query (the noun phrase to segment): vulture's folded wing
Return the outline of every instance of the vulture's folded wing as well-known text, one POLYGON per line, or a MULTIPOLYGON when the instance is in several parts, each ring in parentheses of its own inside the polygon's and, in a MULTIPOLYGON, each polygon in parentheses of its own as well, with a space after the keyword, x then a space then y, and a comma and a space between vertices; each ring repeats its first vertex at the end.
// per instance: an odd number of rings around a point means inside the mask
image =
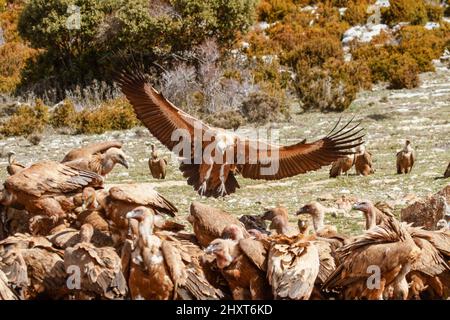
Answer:
POLYGON ((117 141, 109 141, 106 142, 93 143, 81 148, 74 149, 67 153, 62 161, 62 163, 66 162, 85 157, 91 155, 99 153, 105 153, 108 149, 113 148, 122 148, 122 143, 117 141))
POLYGON ((328 165, 346 155, 354 153, 350 149, 362 144, 362 134, 360 134, 363 129, 358 129, 359 123, 348 129, 351 121, 338 130, 335 130, 339 123, 336 124, 334 129, 326 137, 311 143, 307 143, 303 141, 293 145, 287 146, 277 146, 264 143, 261 141, 243 140, 239 142, 236 151, 239 157, 239 149, 245 149, 245 164, 240 164, 238 158, 239 170, 243 177, 254 179, 276 180, 320 169, 322 167, 328 165))
POLYGON ((52 161, 43 161, 35 164, 8 178, 4 184, 7 189, 13 190, 18 193, 24 193, 38 197, 48 194, 54 194, 69 193, 79 191, 88 186, 95 187, 100 187, 103 183, 103 178, 95 173, 72 168, 60 163, 52 161))
POLYGON ((267 251, 262 242, 251 238, 247 238, 239 241, 240 248, 244 253, 259 269, 263 271, 267 271, 267 251))
POLYGON ((188 134, 193 142, 194 128, 197 124, 204 130, 211 129, 197 119, 191 116, 175 106, 171 102, 164 98, 162 94, 155 90, 151 85, 147 83, 144 74, 138 71, 132 72, 128 72, 124 71, 117 77, 117 81, 120 85, 121 89, 133 107, 138 118, 159 141, 171 150, 177 145, 179 141, 172 139, 172 135, 177 129, 180 134, 188 134))
POLYGON ((111 198, 117 200, 138 205, 147 206, 152 208, 160 213, 165 213, 174 216, 178 210, 170 201, 165 198, 155 190, 148 185, 140 184, 125 184, 113 187, 109 190, 109 194, 111 198))

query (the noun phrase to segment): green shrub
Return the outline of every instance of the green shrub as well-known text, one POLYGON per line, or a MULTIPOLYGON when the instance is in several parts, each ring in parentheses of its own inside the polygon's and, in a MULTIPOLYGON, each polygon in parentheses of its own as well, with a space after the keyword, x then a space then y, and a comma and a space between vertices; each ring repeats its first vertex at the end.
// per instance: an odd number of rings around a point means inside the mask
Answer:
POLYGON ((389 74, 390 88, 395 89, 401 89, 405 88, 410 89, 419 86, 419 68, 415 60, 406 54, 396 54, 390 57, 389 67, 390 65, 389 74))
POLYGON ((427 10, 425 4, 423 0, 396 0, 390 2, 390 7, 382 9, 382 17, 385 22, 390 25, 394 25, 400 22, 409 22, 414 25, 422 25, 426 23, 428 18, 427 14, 427 10))
POLYGON ((227 129, 233 129, 235 130, 245 123, 245 119, 239 111, 233 110, 228 111, 218 112, 207 116, 204 120, 212 126, 227 129))
POLYGON ((244 100, 241 106, 241 111, 248 122, 261 124, 273 121, 281 120, 287 116, 287 107, 283 96, 279 93, 272 92, 268 89, 263 87, 260 91, 252 93, 244 100))
POLYGON ((348 22, 351 26, 365 24, 366 20, 367 22, 368 14, 367 15, 368 4, 364 1, 360 1, 356 0, 349 2, 347 9, 344 14, 343 19, 344 21, 348 22))
POLYGON ((75 128, 77 123, 78 115, 75 109, 73 102, 69 99, 65 99, 62 104, 58 105, 53 111, 50 118, 50 124, 55 128, 75 128))
POLYGON ((439 5, 428 4, 428 3, 424 6, 426 7, 427 15, 429 21, 437 22, 441 21, 442 18, 444 14, 444 8, 439 5))
POLYGON ((44 129, 48 122, 49 116, 48 107, 43 104, 41 100, 37 99, 36 102, 36 106, 34 107, 27 105, 23 105, 19 107, 15 113, 2 124, 0 131, 4 136, 19 136, 21 135, 26 136, 37 133, 41 133, 44 129))

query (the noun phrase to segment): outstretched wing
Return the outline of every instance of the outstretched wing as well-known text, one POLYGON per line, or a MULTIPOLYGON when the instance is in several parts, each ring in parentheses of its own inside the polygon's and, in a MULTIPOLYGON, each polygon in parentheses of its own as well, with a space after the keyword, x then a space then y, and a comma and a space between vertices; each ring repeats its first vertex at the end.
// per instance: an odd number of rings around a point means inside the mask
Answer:
POLYGON ((138 118, 146 126, 153 136, 157 138, 161 143, 171 150, 180 142, 171 138, 174 131, 178 130, 183 134, 188 134, 193 142, 194 130, 196 123, 204 129, 210 128, 196 118, 191 116, 175 106, 149 84, 146 81, 145 75, 138 71, 130 73, 123 70, 116 79, 125 95, 133 107, 138 118))
POLYGON ((93 143, 81 148, 74 149, 67 153, 64 158, 61 162, 63 163, 71 161, 77 159, 83 158, 94 154, 107 152, 106 151, 111 148, 122 148, 122 143, 117 141, 110 141, 106 142, 93 143))
POLYGON ((60 163, 52 161, 44 161, 35 164, 8 178, 4 184, 6 189, 21 193, 25 193, 34 196, 39 197, 45 194, 54 194, 69 193, 79 191, 88 186, 95 187, 100 187, 103 183, 103 178, 95 173, 87 171, 72 168, 60 163))
MULTIPOLYGON (((330 133, 326 137, 311 143, 302 142, 288 146, 277 146, 249 140, 239 142, 244 144, 245 156, 245 164, 239 165, 238 168, 243 177, 255 179, 276 180, 320 169, 322 167, 328 165, 346 155, 354 153, 350 149, 363 144, 361 131, 364 129, 358 129, 359 123, 347 129, 350 125, 352 121, 350 121, 337 131, 338 122, 330 133)), ((240 147, 238 146, 236 151, 238 155, 240 147)))

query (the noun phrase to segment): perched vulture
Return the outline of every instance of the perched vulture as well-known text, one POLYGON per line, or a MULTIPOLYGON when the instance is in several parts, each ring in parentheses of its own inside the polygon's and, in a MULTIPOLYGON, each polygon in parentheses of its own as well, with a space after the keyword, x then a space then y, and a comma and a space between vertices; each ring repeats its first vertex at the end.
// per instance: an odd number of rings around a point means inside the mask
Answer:
POLYGON ((248 237, 248 233, 243 225, 235 216, 216 208, 197 202, 192 202, 190 206, 190 214, 187 219, 191 224, 196 237, 199 243, 202 247, 206 247, 214 240, 221 237, 223 230, 228 226, 233 224, 240 227, 245 238, 248 237))
POLYGON ((25 168, 25 166, 17 162, 15 158, 15 153, 11 151, 11 152, 8 153, 8 162, 7 171, 9 175, 14 175, 14 174, 19 172, 25 168))
POLYGON ((348 171, 352 168, 355 162, 355 154, 351 154, 343 157, 339 159, 332 163, 329 174, 330 178, 334 178, 341 175, 341 174, 345 174, 348 175, 348 171))
POLYGON ((138 71, 129 72, 125 70, 118 75, 117 80, 123 92, 134 108, 136 115, 149 130, 153 136, 182 159, 180 169, 189 184, 201 195, 218 197, 234 193, 239 186, 234 174, 239 173, 245 178, 271 180, 277 180, 319 169, 348 154, 352 153, 350 149, 360 144, 358 135, 362 129, 358 130, 356 125, 352 127, 349 123, 336 131, 338 123, 326 137, 311 143, 303 141, 289 146, 278 146, 261 141, 248 139, 222 129, 212 127, 205 124, 175 106, 147 83, 145 75, 138 71))
POLYGON ((105 142, 93 143, 83 147, 74 149, 67 153, 61 162, 63 163, 79 159, 88 158, 96 154, 103 154, 111 148, 118 148, 118 149, 122 148, 122 143, 115 141, 108 141, 110 142, 105 142))
POLYGON ((46 238, 26 235, 19 233, 0 242, 0 270, 2 270, 8 279, 9 283, 15 288, 15 291, 20 292, 19 296, 24 299, 61 299, 67 295, 66 276, 63 260, 63 252, 54 248, 46 238))
POLYGON ((90 156, 69 161, 63 163, 70 167, 88 171, 94 172, 100 175, 104 176, 112 171, 116 164, 120 164, 128 169, 129 167, 125 154, 121 149, 115 148, 110 148, 104 153, 99 153, 91 155, 90 156))
POLYGON ((450 230, 450 222, 448 222, 444 219, 440 219, 436 224, 436 226, 437 230, 441 230, 448 231, 450 230))
POLYGON ((281 206, 273 208, 267 208, 261 217, 262 219, 270 221, 269 230, 275 230, 276 234, 281 234, 289 236, 293 236, 298 234, 299 232, 297 228, 289 223, 289 217, 287 209, 284 207, 281 206))
POLYGON ((382 300, 386 289, 392 287, 392 296, 396 299, 406 299, 408 295, 408 285, 406 277, 413 264, 420 256, 421 252, 408 232, 405 225, 394 219, 389 219, 385 225, 374 226, 361 235, 354 238, 352 242, 338 249, 340 263, 323 285, 325 290, 342 289, 344 299, 357 299, 382 300))
POLYGON ((299 235, 292 237, 281 235, 269 237, 270 247, 268 255, 267 278, 272 288, 272 292, 275 299, 308 300, 312 293, 316 279, 319 273, 320 263, 318 248, 303 235, 299 235))
POLYGON ((80 242, 73 246, 65 249, 64 254, 64 263, 66 271, 70 276, 74 272, 73 267, 78 267, 80 279, 79 287, 74 289, 75 295, 82 292, 84 296, 95 298, 114 299, 122 299, 126 297, 127 293, 127 282, 121 270, 122 265, 120 258, 112 247, 107 247, 97 248, 91 243, 91 239, 94 233, 94 228, 89 224, 83 224, 80 230, 80 242))
MULTIPOLYGON (((128 232, 129 225, 126 216, 127 213, 140 206, 144 206, 152 210, 158 214, 166 214, 171 216, 175 216, 178 210, 170 201, 165 198, 149 185, 135 183, 137 184, 123 184, 112 187, 107 191, 96 191, 96 200, 104 210, 106 218, 112 223, 111 229, 116 243, 120 243, 124 241, 128 232)), ((163 227, 161 224, 157 226, 163 227)))
POLYGON ((450 161, 449 163, 446 170, 444 174, 444 178, 449 178, 450 176, 450 161))
POLYGON ((154 144, 152 144, 151 147, 152 148, 151 155, 150 159, 148 160, 148 164, 152 177, 158 179, 165 179, 166 173, 167 160, 162 158, 158 158, 158 153, 156 149, 154 144))
POLYGON ((402 173, 406 174, 410 172, 411 171, 415 161, 415 152, 411 146, 410 140, 406 140, 405 144, 402 150, 397 153, 396 156, 397 174, 402 174, 402 173))
MULTIPOLYGON (((23 206, 31 215, 50 219, 50 225, 56 223, 75 207, 73 199, 73 195, 82 191, 83 188, 88 186, 95 187, 100 187, 103 183, 102 177, 94 173, 78 169, 71 168, 63 164, 52 161, 41 161, 7 178, 4 184, 3 196, 0 202, 6 206, 18 204, 23 206)), ((34 230, 34 226, 30 224, 30 229, 34 230)))
POLYGON ((79 225, 80 226, 86 223, 90 224, 94 229, 106 234, 110 234, 110 227, 105 216, 104 211, 97 201, 97 193, 95 189, 91 187, 83 188, 82 197, 82 202, 81 209, 77 216, 77 220, 79 225))
POLYGON ((382 211, 378 208, 369 200, 365 200, 357 203, 353 206, 353 209, 363 212, 366 222, 365 226, 366 230, 370 229, 376 225, 385 224, 394 217, 393 214, 386 210, 382 211))
POLYGON ((357 148, 357 152, 355 155, 355 168, 356 174, 366 176, 371 174, 375 172, 373 168, 372 158, 372 154, 370 152, 366 151, 364 146, 361 146, 357 148))
MULTIPOLYGON (((226 239, 220 238, 213 240, 205 250, 206 253, 215 255, 217 265, 228 284, 234 300, 261 300, 272 299, 269 285, 266 279, 267 263, 267 251, 263 243, 257 240, 248 238, 236 237, 236 234, 226 239)), ((240 226, 234 225, 234 231, 239 230, 240 226)))
POLYGON ((190 243, 184 242, 167 233, 159 235, 154 233, 155 214, 146 207, 138 207, 126 214, 127 219, 136 219, 139 223, 138 228, 133 230, 137 239, 135 246, 130 256, 131 258, 128 282, 132 299, 160 300, 177 299, 218 299, 223 297, 222 293, 210 285, 205 276, 199 263, 199 259, 203 253, 201 249, 190 243))

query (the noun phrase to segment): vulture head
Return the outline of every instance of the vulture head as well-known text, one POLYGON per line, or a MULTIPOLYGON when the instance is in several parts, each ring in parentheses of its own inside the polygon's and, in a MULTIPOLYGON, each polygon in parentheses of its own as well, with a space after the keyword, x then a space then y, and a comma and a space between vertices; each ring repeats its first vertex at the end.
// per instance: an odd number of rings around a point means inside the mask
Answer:
POLYGON ((205 250, 205 254, 211 254, 215 255, 218 268, 222 269, 228 267, 234 260, 237 255, 238 245, 236 241, 229 239, 214 239, 210 244, 205 250))
POLYGON ((151 218, 151 219, 153 223, 153 213, 148 208, 143 206, 139 206, 132 210, 127 213, 126 216, 127 219, 134 219, 140 222, 144 221, 145 218, 151 218))
POLYGON ((15 152, 11 151, 7 153, 8 162, 10 165, 14 162, 15 158, 15 152))
POLYGON ((233 224, 224 228, 221 235, 221 238, 226 239, 231 239, 237 241, 244 239, 244 235, 241 228, 238 226, 233 224))
POLYGON ((156 149, 154 144, 151 144, 151 155, 153 159, 156 159, 158 156, 158 151, 156 149))
POLYGON ((361 212, 368 213, 373 207, 373 203, 369 200, 365 200, 354 204, 352 208, 354 210, 363 211, 361 212))
POLYGON ((444 219, 441 219, 437 222, 436 227, 439 230, 449 230, 450 228, 450 222, 448 222, 444 219))
POLYGON ((2 191, 2 195, 0 200, 0 204, 4 205, 5 206, 10 206, 15 203, 16 199, 16 198, 15 194, 10 192, 6 189, 4 188, 2 191))
POLYGON ((286 208, 282 206, 278 206, 280 207, 271 208, 267 208, 264 210, 266 210, 261 216, 262 219, 265 220, 272 221, 275 217, 280 216, 284 216, 282 217, 288 218, 288 212, 286 208))
POLYGON ((306 234, 309 228, 309 224, 307 220, 305 220, 299 219, 298 222, 298 227, 301 234, 306 234))
POLYGON ((307 214, 313 215, 311 216, 318 215, 320 212, 320 208, 318 203, 316 202, 310 202, 299 209, 296 213, 296 215, 307 214))
POLYGON ((149 232, 152 233, 155 226, 162 229, 165 223, 165 219, 160 215, 154 214, 152 210, 144 206, 139 206, 126 214, 126 218, 130 220, 129 227, 129 233, 135 233, 138 229, 138 224, 142 224, 145 230, 141 230, 145 233, 149 232), (137 221, 138 223, 133 222, 133 219, 137 221))
POLYGON ((98 207, 99 204, 98 204, 96 196, 96 192, 94 188, 90 187, 87 187, 83 189, 82 196, 82 210, 84 211, 89 209, 92 210, 98 207))
POLYGON ((80 242, 84 242, 89 243, 91 240, 94 233, 94 229, 92 225, 88 223, 84 224, 83 224, 80 229, 80 242))
POLYGON ((256 229, 250 229, 248 230, 247 230, 250 236, 256 240, 261 240, 266 238, 267 236, 267 234, 262 233, 260 230, 256 229))
POLYGON ((117 148, 110 148, 105 154, 105 159, 107 160, 112 161, 113 164, 120 164, 124 166, 124 167, 128 169, 129 167, 129 165, 125 157, 125 154, 121 149, 117 148))

